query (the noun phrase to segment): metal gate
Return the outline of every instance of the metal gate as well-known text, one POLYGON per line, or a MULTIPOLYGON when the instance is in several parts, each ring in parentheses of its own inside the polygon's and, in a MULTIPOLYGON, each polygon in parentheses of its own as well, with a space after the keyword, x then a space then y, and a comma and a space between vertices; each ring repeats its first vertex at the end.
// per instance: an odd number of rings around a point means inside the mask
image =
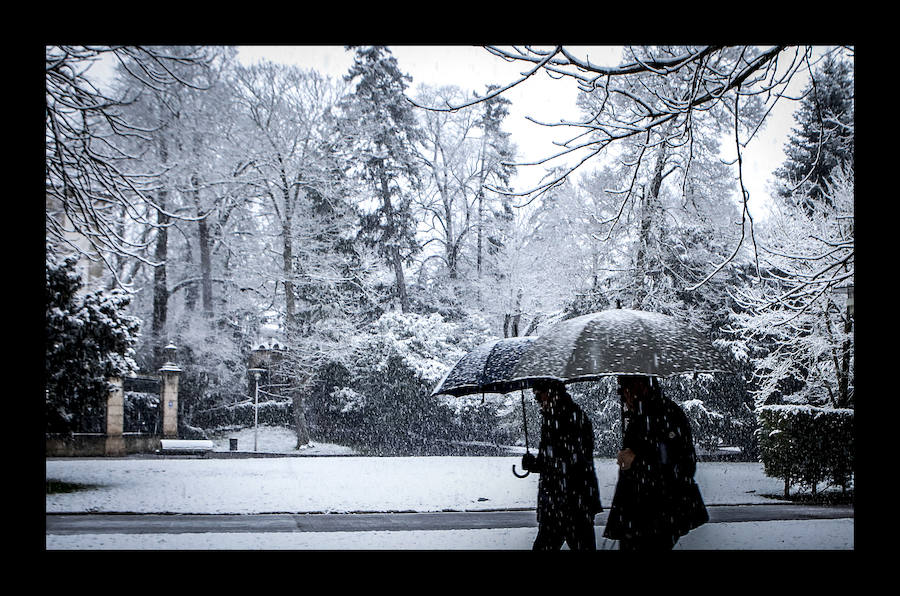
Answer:
POLYGON ((159 409, 160 391, 160 381, 158 377, 144 376, 123 378, 124 404, 124 425, 123 432, 131 434, 160 434, 160 413, 159 409))

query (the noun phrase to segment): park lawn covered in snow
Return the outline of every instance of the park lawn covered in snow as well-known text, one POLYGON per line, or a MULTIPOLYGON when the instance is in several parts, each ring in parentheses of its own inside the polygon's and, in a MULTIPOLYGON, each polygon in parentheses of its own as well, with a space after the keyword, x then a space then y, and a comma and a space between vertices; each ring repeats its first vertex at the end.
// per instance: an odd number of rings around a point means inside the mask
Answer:
MULTIPOLYGON (((63 458, 46 460, 46 478, 95 487, 88 490, 46 495, 46 512, 229 513, 237 514, 266 513, 475 510, 533 508, 537 490, 538 474, 519 479, 512 475, 512 464, 520 465, 520 456, 494 457, 433 456, 429 457, 382 457, 342 456, 353 452, 345 447, 315 443, 299 451, 295 449, 295 435, 287 428, 259 427, 258 451, 311 457, 219 458, 63 458)), ((769 503, 784 490, 781 480, 765 476, 761 463, 699 463, 696 478, 707 505, 769 503)), ((612 458, 597 458, 595 463, 603 504, 610 506, 618 472, 612 458)), ((229 438, 237 438, 239 452, 253 449, 253 428, 214 438, 215 451, 229 451, 229 438)))
MULTIPOLYGON (((519 457, 446 457, 301 457, 230 459, 55 459, 46 461, 46 478, 69 483, 96 486, 90 490, 46 495, 46 512, 232 513, 236 514, 263 513, 478 510, 534 507, 539 475, 519 479, 512 475, 511 466, 520 462, 519 457)), ((764 494, 780 494, 782 482, 765 476, 759 463, 699 463, 696 477, 707 505, 724 504, 773 503, 764 494)), ((611 502, 616 480, 614 459, 596 459, 601 498, 606 506, 611 502)))

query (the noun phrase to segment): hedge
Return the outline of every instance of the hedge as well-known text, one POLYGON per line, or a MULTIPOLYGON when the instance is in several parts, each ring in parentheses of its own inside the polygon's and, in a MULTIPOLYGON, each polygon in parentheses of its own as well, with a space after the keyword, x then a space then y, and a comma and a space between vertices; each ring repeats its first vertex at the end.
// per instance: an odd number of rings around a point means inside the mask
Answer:
POLYGON ((789 495, 790 485, 797 484, 802 488, 809 488, 814 496, 818 484, 827 480, 845 490, 852 482, 854 466, 854 411, 850 409, 829 409, 810 406, 790 405, 771 405, 757 408, 759 426, 757 430, 760 452, 760 458, 767 476, 784 479, 785 485, 785 497, 789 495))

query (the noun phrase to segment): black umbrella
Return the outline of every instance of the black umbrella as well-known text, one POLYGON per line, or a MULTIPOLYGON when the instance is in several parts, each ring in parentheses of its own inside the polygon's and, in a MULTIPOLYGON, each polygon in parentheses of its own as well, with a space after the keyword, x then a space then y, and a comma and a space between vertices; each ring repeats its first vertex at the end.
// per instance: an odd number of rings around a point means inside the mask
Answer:
MULTIPOLYGON (((526 450, 529 452, 527 424, 525 417, 524 389, 532 386, 534 379, 511 380, 511 376, 520 358, 529 348, 536 337, 527 336, 492 340, 480 345, 460 359, 447 373, 432 393, 432 396, 443 394, 459 396, 481 393, 505 393, 518 389, 522 390, 522 403, 526 450)), ((527 477, 528 471, 523 475, 518 474, 513 464, 513 473, 519 477, 527 477)))
POLYGON ((520 357, 511 380, 522 382, 539 378, 549 378, 569 382, 589 380, 612 375, 639 375, 663 377, 686 373, 727 372, 732 370, 725 359, 713 346, 710 340, 678 319, 657 313, 626 309, 613 309, 588 314, 559 322, 531 343, 528 351, 520 357))
POLYGON ((529 379, 518 381, 511 380, 513 372, 523 353, 529 348, 535 337, 528 336, 493 340, 480 345, 464 356, 452 367, 434 390, 432 395, 445 394, 459 396, 481 393, 506 393, 511 391, 530 387, 533 381, 529 379))

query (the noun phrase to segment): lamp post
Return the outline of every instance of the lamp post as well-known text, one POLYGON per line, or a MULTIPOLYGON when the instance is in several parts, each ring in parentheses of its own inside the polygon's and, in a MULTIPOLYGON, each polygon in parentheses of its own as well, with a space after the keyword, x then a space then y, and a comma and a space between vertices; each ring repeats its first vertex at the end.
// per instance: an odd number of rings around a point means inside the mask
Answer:
POLYGON ((250 368, 249 372, 254 376, 255 382, 254 409, 254 452, 258 451, 258 397, 259 377, 266 370, 259 368, 250 368))

